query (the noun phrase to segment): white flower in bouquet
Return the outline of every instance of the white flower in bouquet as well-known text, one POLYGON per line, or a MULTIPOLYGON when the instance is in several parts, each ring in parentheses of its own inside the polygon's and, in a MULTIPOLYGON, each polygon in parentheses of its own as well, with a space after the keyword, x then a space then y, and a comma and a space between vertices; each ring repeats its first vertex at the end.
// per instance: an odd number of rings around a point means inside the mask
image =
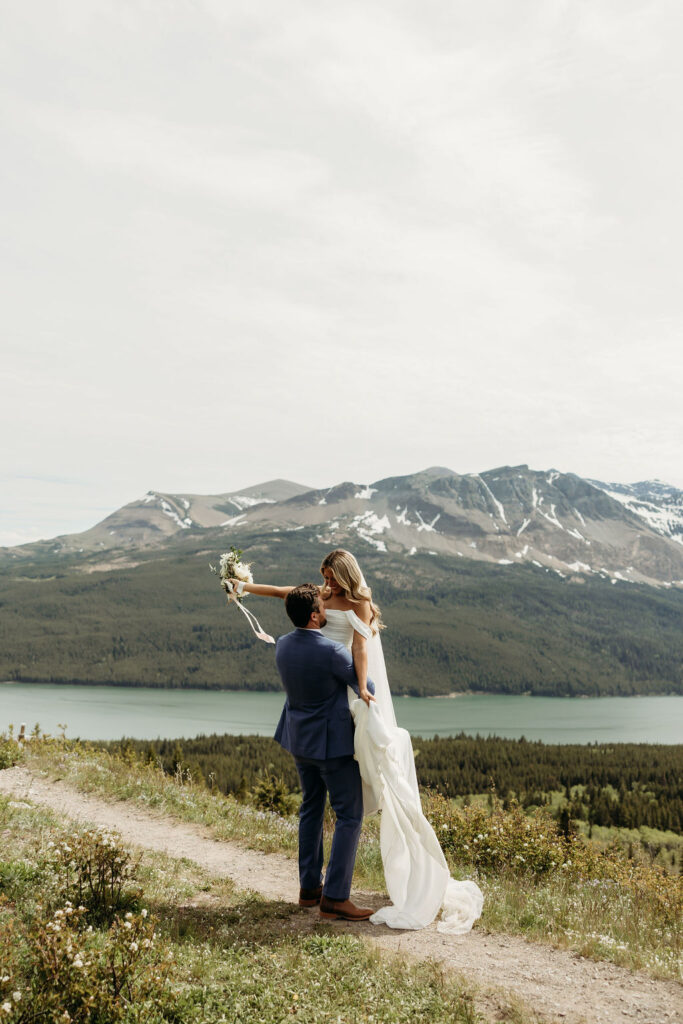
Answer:
POLYGON ((244 595, 236 595, 231 588, 230 579, 236 579, 247 584, 253 582, 253 578, 250 565, 241 561, 242 551, 231 546, 230 551, 221 555, 218 569, 214 566, 209 566, 213 573, 219 575, 222 587, 231 598, 241 602, 244 595))
POLYGON ((210 571, 219 576, 221 585, 226 592, 229 602, 236 602, 239 609, 247 619, 252 630, 259 639, 269 644, 275 644, 274 638, 265 632, 256 618, 242 603, 245 594, 239 596, 232 587, 230 580, 234 579, 246 583, 253 583, 253 578, 250 564, 241 562, 242 551, 231 546, 230 551, 221 555, 218 568, 209 564, 210 571))

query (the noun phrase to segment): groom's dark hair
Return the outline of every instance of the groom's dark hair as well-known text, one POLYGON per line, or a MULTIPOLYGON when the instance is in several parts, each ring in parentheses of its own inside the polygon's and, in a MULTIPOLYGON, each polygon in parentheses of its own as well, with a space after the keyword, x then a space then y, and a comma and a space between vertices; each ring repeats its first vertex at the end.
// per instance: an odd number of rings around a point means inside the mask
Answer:
POLYGON ((290 619, 296 627, 305 628, 308 624, 312 613, 318 610, 320 598, 320 587, 313 583, 304 583, 291 590, 285 598, 285 608, 290 619))

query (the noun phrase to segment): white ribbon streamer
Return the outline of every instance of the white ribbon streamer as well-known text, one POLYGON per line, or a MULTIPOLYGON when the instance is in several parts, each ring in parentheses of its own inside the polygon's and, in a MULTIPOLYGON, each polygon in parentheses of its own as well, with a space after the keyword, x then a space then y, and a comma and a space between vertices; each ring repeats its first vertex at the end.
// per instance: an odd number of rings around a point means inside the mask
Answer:
POLYGON ((262 628, 258 620, 243 604, 239 602, 234 594, 233 588, 229 581, 225 581, 229 592, 229 601, 235 603, 240 610, 245 616, 252 630, 258 639, 270 644, 275 644, 274 638, 265 632, 262 628))

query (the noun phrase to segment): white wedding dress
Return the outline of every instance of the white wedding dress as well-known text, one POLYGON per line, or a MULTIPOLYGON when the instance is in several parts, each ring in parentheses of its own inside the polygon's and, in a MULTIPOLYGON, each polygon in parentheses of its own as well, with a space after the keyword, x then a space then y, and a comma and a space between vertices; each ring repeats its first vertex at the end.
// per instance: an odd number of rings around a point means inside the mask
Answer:
POLYGON ((366 815, 381 810, 380 845, 386 884, 392 904, 371 915, 370 922, 401 929, 418 929, 426 927, 442 912, 437 928, 443 933, 465 934, 482 912, 483 896, 475 882, 452 879, 437 837, 422 811, 415 769, 414 757, 409 732, 397 727, 380 638, 352 611, 327 609, 324 635, 350 649, 355 630, 367 639, 368 675, 375 685, 375 701, 368 706, 349 688, 349 702, 355 723, 355 757, 358 762, 363 783, 364 810, 366 815))

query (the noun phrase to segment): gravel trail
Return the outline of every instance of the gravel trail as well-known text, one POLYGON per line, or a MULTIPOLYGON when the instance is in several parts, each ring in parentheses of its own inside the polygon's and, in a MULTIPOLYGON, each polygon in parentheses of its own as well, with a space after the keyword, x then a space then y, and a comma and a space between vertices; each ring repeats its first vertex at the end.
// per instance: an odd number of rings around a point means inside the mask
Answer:
MULTIPOLYGON (((360 934, 385 952, 421 960, 432 959, 457 972, 479 988, 478 1005, 494 1022, 507 994, 518 998, 544 1022, 580 1024, 665 1024, 683 1021, 683 988, 673 981, 655 981, 642 972, 634 972, 605 962, 588 960, 573 953, 478 928, 465 937, 440 935, 433 926, 420 932, 395 931, 383 926, 339 924, 329 926, 360 934)), ((267 898, 294 901, 298 893, 295 861, 278 854, 264 854, 233 843, 213 840, 206 829, 156 814, 128 802, 111 802, 78 792, 64 783, 47 780, 21 767, 0 771, 0 793, 46 806, 73 819, 109 827, 118 831, 127 844, 190 859, 217 876, 229 876, 240 888, 255 890, 267 898)), ((354 893, 365 904, 377 907, 387 901, 377 893, 354 893)), ((312 927, 318 918, 316 910, 302 916, 303 927, 312 927)))

